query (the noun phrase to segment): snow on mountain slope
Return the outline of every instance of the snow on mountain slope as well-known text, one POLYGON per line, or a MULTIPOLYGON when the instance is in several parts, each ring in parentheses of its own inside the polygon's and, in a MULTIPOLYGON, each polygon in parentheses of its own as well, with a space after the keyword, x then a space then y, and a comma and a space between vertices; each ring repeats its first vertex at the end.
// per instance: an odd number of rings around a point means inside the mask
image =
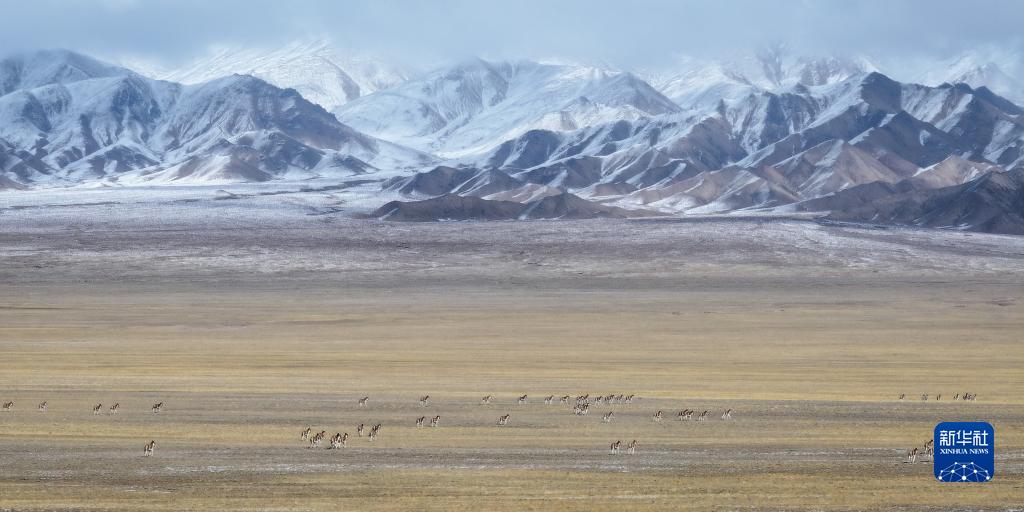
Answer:
POLYGON ((984 88, 974 89, 964 84, 933 87, 899 83, 875 71, 830 84, 811 86, 797 84, 774 92, 762 91, 746 95, 731 104, 723 103, 711 113, 675 113, 628 121, 624 120, 569 131, 531 130, 483 155, 460 160, 462 165, 435 176, 428 173, 406 178, 392 189, 418 198, 446 193, 507 198, 519 197, 524 186, 542 187, 545 192, 562 190, 601 203, 671 212, 715 213, 754 208, 778 208, 877 182, 923 189, 955 186, 977 177, 979 172, 997 172, 1024 164, 1024 116, 1021 109, 984 88), (484 177, 485 188, 473 186, 484 177))
POLYGON ((945 83, 965 83, 974 88, 984 87, 1019 104, 1024 102, 1024 56, 1008 48, 986 48, 970 50, 938 62, 924 62, 910 66, 917 71, 894 75, 901 78, 926 85, 935 86, 945 83))
POLYGON ((642 74, 655 88, 684 108, 689 110, 706 111, 717 107, 720 102, 731 104, 750 94, 767 91, 778 91, 799 85, 818 86, 841 82, 857 75, 876 71, 877 67, 865 57, 817 56, 799 55, 782 45, 776 45, 756 52, 735 54, 718 59, 705 59, 688 56, 681 57, 664 69, 647 72, 642 74))
POLYGON ((90 78, 130 75, 129 70, 104 63, 90 57, 65 50, 41 50, 41 51, 22 53, 9 56, 0 60, 0 96, 22 89, 29 89, 50 84, 68 83, 90 78))
POLYGON ((679 107, 632 74, 590 67, 560 64, 546 64, 528 61, 492 62, 476 59, 428 74, 422 77, 348 103, 335 111, 340 120, 362 131, 415 148, 448 157, 454 157, 480 153, 534 129, 565 131, 617 120, 636 120, 679 111, 679 107))
MULTIPOLYGON (((307 101, 292 89, 281 89, 251 76, 234 75, 191 86, 149 79, 123 69, 109 76, 91 77, 86 73, 20 73, 19 77, 44 76, 20 83, 45 84, 0 95, 0 171, 8 180, 37 185, 66 185, 97 181, 126 183, 155 182, 259 181, 281 177, 303 178, 371 173, 393 174, 408 166, 424 166, 434 160, 428 155, 362 134, 343 124, 321 107, 307 101)), ((71 61, 89 60, 75 55, 71 61)))
POLYGON ((406 80, 408 72, 400 67, 371 57, 338 50, 325 40, 294 42, 279 48, 269 50, 248 48, 221 48, 179 69, 161 70, 142 63, 128 63, 138 67, 140 72, 154 78, 188 84, 195 84, 235 74, 253 75, 279 87, 296 89, 305 99, 331 110, 360 97, 398 84, 406 80))

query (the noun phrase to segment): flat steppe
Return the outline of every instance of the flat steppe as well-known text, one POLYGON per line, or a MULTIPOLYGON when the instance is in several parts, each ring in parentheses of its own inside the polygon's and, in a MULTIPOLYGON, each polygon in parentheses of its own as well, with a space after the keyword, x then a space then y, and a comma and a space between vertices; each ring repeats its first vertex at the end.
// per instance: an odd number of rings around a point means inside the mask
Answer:
POLYGON ((0 196, 0 401, 14 400, 13 410, 0 413, 0 510, 613 510, 1021 510, 1024 496, 1024 238, 941 231, 823 225, 803 220, 749 219, 399 224, 352 219, 332 207, 330 194, 192 198, 21 202, 16 193, 0 196), (907 464, 903 453, 929 439, 937 421, 986 420, 996 426, 997 475, 988 485, 951 485, 933 481, 930 461, 907 464), (636 394, 632 404, 594 404, 584 417, 544 396, 636 394), (298 436, 305 427, 352 436, 344 450, 308 449, 298 436), (637 454, 609 454, 609 442, 638 440, 637 454), (355 436, 359 423, 383 425, 376 442, 355 436), (706 422, 675 420, 683 408, 711 411, 706 422), (439 428, 415 428, 416 417, 441 415, 439 428), (979 394, 975 402, 952 401, 964 391, 979 394), (153 457, 141 456, 144 442, 157 442, 153 457), (507 427, 495 425, 502 414, 511 414, 507 427), (105 413, 117 401, 120 413, 105 413))

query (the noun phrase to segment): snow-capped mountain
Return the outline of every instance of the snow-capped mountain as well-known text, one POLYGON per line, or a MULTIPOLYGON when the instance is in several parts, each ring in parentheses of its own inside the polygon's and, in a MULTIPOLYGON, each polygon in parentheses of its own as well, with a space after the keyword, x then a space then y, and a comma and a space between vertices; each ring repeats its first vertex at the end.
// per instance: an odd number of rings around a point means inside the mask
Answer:
MULTIPOLYGON (((732 61, 685 60, 668 74, 648 75, 658 88, 629 72, 577 64, 470 60, 362 95, 386 82, 375 82, 332 112, 304 98, 298 88, 280 88, 252 75, 227 75, 214 62, 182 74, 185 80, 216 77, 193 85, 154 79, 70 51, 46 51, 0 59, 0 189, 87 184, 219 183, 359 176, 366 191, 378 186, 389 219, 472 218, 528 218, 700 214, 742 211, 811 212, 843 220, 914 223, 1024 233, 1024 214, 1016 211, 1024 173, 1024 109, 991 88, 1014 88, 1015 60, 1002 54, 962 57, 929 76, 932 86, 894 80, 863 59, 801 57, 776 48, 732 61)), ((308 79, 323 61, 285 58, 296 55, 316 55, 324 46, 294 47, 265 62, 287 63, 267 67, 308 79)))
POLYGON ((567 131, 617 120, 637 120, 677 112, 680 108, 641 79, 629 73, 577 65, 540 63, 531 61, 497 62, 474 59, 435 72, 348 103, 335 111, 339 119, 364 132, 408 146, 447 157, 481 153, 533 129, 567 131))
POLYGON ((293 88, 306 99, 327 109, 332 110, 352 100, 401 83, 408 79, 409 71, 401 67, 367 55, 338 50, 326 40, 298 41, 271 50, 230 47, 214 49, 210 54, 178 69, 165 70, 137 61, 124 64, 149 77, 191 85, 235 74, 254 76, 280 88, 293 88))
POLYGON ((386 183, 386 188, 418 198, 454 193, 494 200, 570 193, 603 204, 667 212, 716 213, 747 209, 800 209, 816 200, 881 182, 898 189, 933 190, 965 184, 993 172, 1015 169, 1024 172, 1024 110, 984 88, 975 89, 963 84, 932 87, 899 83, 879 73, 864 73, 831 84, 816 86, 796 85, 783 92, 755 92, 728 106, 724 101, 713 115, 670 114, 648 119, 622 121, 566 132, 535 130, 507 142, 484 157, 466 160, 456 173, 419 175, 386 183))
POLYGON ((92 181, 125 183, 140 182, 210 182, 259 181, 284 176, 350 175, 430 163, 430 156, 365 135, 340 123, 328 111, 303 99, 295 90, 281 89, 254 77, 235 75, 191 86, 155 80, 70 52, 41 52, 0 60, 0 82, 21 88, 0 96, 0 169, 7 181, 19 184, 74 184, 92 181))
POLYGON ((688 56, 678 57, 672 65, 664 69, 646 72, 642 74, 655 88, 684 108, 694 110, 704 110, 715 107, 719 101, 734 102, 749 94, 765 91, 778 91, 798 85, 811 86, 827 85, 845 80, 856 75, 879 70, 867 57, 819 56, 798 55, 783 45, 775 45, 756 52, 733 55, 718 59, 707 59, 688 56))
POLYGON ((975 88, 984 86, 996 93, 1018 103, 1024 103, 1024 55, 1002 49, 990 49, 969 51, 942 61, 916 64, 921 70, 905 74, 908 76, 896 75, 904 79, 923 84, 935 86, 945 83, 965 83, 975 88))

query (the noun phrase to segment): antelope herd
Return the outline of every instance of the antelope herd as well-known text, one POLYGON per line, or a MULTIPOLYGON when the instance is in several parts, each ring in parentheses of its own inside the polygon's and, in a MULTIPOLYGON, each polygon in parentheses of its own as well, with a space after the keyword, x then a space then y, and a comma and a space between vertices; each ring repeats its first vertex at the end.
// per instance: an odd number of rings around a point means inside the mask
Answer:
MULTIPOLYGON (((559 404, 571 405, 573 414, 577 416, 586 416, 591 405, 604 404, 632 404, 636 395, 609 394, 592 397, 588 394, 578 396, 564 395, 560 397, 549 395, 542 399, 545 405, 554 404, 557 397, 559 404)), ((913 447, 906 452, 907 463, 916 463, 919 458, 934 457, 933 441, 929 440, 919 447, 913 447)), ((326 429, 314 434, 310 426, 300 433, 300 439, 308 443, 308 448, 319 448, 327 435, 326 429)), ((695 409, 684 408, 676 414, 676 419, 680 421, 694 420, 698 422, 705 422, 712 411, 704 410, 698 413, 695 409)), ((346 447, 350 434, 338 432, 330 440, 330 444, 327 449, 336 450, 346 447)), ((977 393, 955 393, 952 401, 976 401, 977 393)), ((366 436, 371 442, 377 439, 382 426, 378 423, 371 427, 366 436)), ((497 421, 497 426, 506 426, 510 424, 511 414, 500 415, 497 421)), ((144 457, 153 455, 156 442, 151 441, 144 446, 144 457)), ((440 428, 441 415, 435 415, 429 418, 429 427, 440 428)), ((634 440, 626 445, 626 454, 635 454, 639 441, 634 440)), ((664 419, 665 414, 663 410, 658 410, 650 417, 658 424, 664 419)), ((611 423, 616 414, 613 410, 602 415, 602 423, 611 423)), ((14 409, 15 401, 4 401, 1 410, 8 413, 14 409)), ((357 399, 357 407, 362 409, 367 408, 369 397, 364 396, 357 399)), ((116 402, 107 409, 108 415, 116 415, 120 409, 120 403, 116 402)), ((422 427, 427 424, 428 416, 419 416, 415 421, 415 427, 422 427)), ((722 421, 732 420, 732 409, 727 409, 719 415, 722 421)), ((419 398, 419 404, 424 408, 430 405, 430 395, 424 395, 419 398)), ((491 405, 494 401, 494 395, 486 395, 481 398, 481 405, 491 405)), ((622 442, 616 441, 610 444, 610 453, 619 453, 622 442)), ((162 411, 164 403, 159 401, 151 406, 151 411, 156 414, 162 411)), ((516 405, 525 405, 528 400, 528 394, 518 396, 515 400, 516 405)), ((93 415, 101 415, 104 404, 98 403, 92 407, 93 415)), ((363 437, 367 426, 361 422, 356 429, 357 436, 363 437)), ((41 401, 36 408, 42 413, 48 410, 48 401, 41 401)), ((932 395, 923 393, 920 400, 928 402, 932 395)), ((897 399, 902 401, 906 399, 906 393, 900 393, 897 399)), ((934 400, 940 400, 943 395, 935 393, 934 400)))
MULTIPOLYGON (((966 393, 959 393, 955 394, 952 400, 955 401, 975 401, 977 397, 977 393, 966 393)), ((920 401, 929 401, 930 397, 929 393, 923 393, 920 397, 920 401)), ((898 395, 898 400, 902 401, 906 399, 906 393, 902 393, 898 395)), ((942 395, 941 393, 934 396, 934 400, 937 401, 941 400, 942 395)))
POLYGON ((914 447, 907 451, 907 463, 913 463, 917 462, 918 457, 934 457, 934 440, 927 440, 921 448, 914 447))

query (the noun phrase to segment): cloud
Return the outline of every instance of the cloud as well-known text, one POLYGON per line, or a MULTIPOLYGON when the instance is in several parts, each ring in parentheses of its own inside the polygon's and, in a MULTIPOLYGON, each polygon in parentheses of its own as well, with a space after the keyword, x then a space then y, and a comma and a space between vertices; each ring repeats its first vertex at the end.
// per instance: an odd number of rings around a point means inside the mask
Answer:
POLYGON ((678 54, 706 56, 784 41, 798 49, 893 56, 954 53, 980 46, 1021 47, 1019 23, 1024 17, 1024 2, 1005 0, 898 0, 882 1, 804 0, 800 1, 730 0, 530 0, 506 1, 462 0, 403 1, 393 0, 311 0, 286 2, 263 0, 0 0, 5 22, 0 35, 0 47, 11 50, 60 47, 110 56, 130 54, 175 63, 191 58, 216 45, 275 46, 294 39, 326 35, 342 47, 388 54, 419 62, 482 55, 498 58, 551 57, 609 62, 624 66, 645 66, 663 62, 678 54))

